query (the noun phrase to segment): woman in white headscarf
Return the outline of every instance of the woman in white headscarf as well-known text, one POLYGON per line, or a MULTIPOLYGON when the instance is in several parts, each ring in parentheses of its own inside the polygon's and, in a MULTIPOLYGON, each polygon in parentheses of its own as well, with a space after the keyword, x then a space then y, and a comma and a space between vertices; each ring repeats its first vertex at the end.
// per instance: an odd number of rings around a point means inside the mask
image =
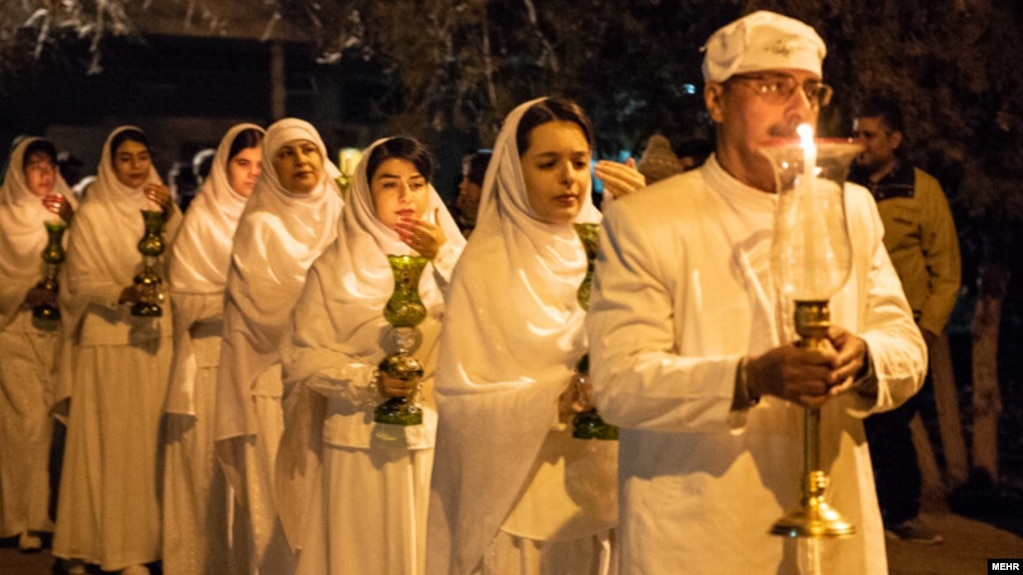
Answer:
POLYGON ((376 142, 364 154, 354 174, 338 240, 314 264, 294 314, 292 335, 283 348, 286 380, 312 391, 310 404, 325 403, 312 427, 319 435, 312 438, 323 463, 322 480, 311 486, 313 504, 306 505, 301 536, 288 535, 301 545, 299 575, 338 575, 352 573, 415 575, 424 573, 427 505, 437 418, 432 392, 437 337, 444 308, 443 291, 465 242, 456 225, 430 181, 434 165, 424 145, 410 138, 398 137, 376 142), (402 382, 377 369, 384 356, 397 350, 388 344, 389 325, 382 313, 396 286, 387 255, 421 255, 428 260, 417 287, 427 315, 417 327, 423 339, 412 353, 424 368, 423 377, 402 382), (392 397, 406 397, 421 409, 422 423, 408 426, 374 423, 374 408, 392 397))
POLYGON ((57 321, 33 319, 32 308, 39 304, 57 305, 54 294, 37 286, 46 273, 41 254, 48 242, 44 221, 59 219, 70 220, 77 202, 57 168, 55 146, 46 140, 32 137, 17 140, 9 157, 7 171, 0 186, 0 537, 18 536, 20 550, 38 550, 42 545, 40 533, 53 531, 48 512, 49 492, 48 458, 53 424, 49 414, 52 392, 50 374, 58 341, 57 321))
POLYGON ((224 307, 224 332, 217 384, 215 427, 216 450, 239 505, 234 520, 243 522, 248 535, 235 537, 234 545, 248 545, 247 568, 272 575, 285 575, 294 569, 294 559, 280 528, 273 489, 274 460, 283 428, 281 368, 279 350, 293 308, 305 282, 306 272, 320 253, 336 239, 343 202, 336 180, 340 173, 330 161, 320 135, 310 123, 291 118, 278 121, 268 128, 263 144, 264 170, 243 213, 235 234, 224 307))
POLYGON ((222 472, 215 464, 213 430, 214 402, 223 328, 223 304, 234 234, 243 210, 262 171, 262 141, 265 131, 255 124, 239 124, 228 130, 216 150, 209 173, 186 213, 170 258, 169 271, 174 317, 174 356, 165 409, 167 432, 164 485, 164 572, 180 575, 227 574, 229 570, 229 494, 222 472))
MULTIPOLYGON (((138 317, 131 314, 132 305, 146 296, 132 281, 142 266, 137 246, 145 231, 141 210, 164 211, 164 242, 172 242, 182 217, 153 166, 148 139, 140 129, 126 125, 113 131, 104 145, 97 177, 71 226, 66 267, 68 288, 61 292, 64 337, 73 343, 70 366, 62 353, 61 371, 71 374, 72 389, 62 389, 58 396, 62 413, 71 398, 53 551, 57 557, 101 565, 102 569, 135 575, 149 573, 145 565, 161 559, 161 529, 158 475, 159 426, 167 387, 172 349, 172 326, 169 302, 165 300, 161 317, 138 317)), ((75 572, 85 572, 80 564, 74 565, 75 572)))
MULTIPOLYGON (((573 368, 587 350, 577 291, 587 272, 587 256, 572 224, 599 221, 600 215, 591 202, 590 162, 594 135, 588 119, 575 103, 549 97, 522 104, 508 115, 497 140, 484 184, 477 226, 457 267, 449 290, 436 377, 437 402, 440 416, 429 519, 428 570, 431 574, 604 574, 610 570, 612 529, 617 522, 616 473, 617 442, 572 439, 570 422, 579 406, 572 397, 573 368)), ((613 193, 625 193, 643 186, 643 178, 632 166, 602 164, 597 171, 613 193)))

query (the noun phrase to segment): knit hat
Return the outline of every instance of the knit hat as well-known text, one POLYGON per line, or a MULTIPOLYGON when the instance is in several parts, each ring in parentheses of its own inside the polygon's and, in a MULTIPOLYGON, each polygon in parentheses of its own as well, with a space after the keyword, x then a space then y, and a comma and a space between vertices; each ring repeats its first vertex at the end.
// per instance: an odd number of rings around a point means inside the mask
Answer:
POLYGON ((661 134, 651 136, 637 166, 638 171, 645 176, 648 185, 683 171, 684 167, 678 158, 672 150, 669 140, 661 134))
POLYGON ((733 75, 770 69, 791 68, 805 70, 821 75, 823 58, 826 54, 826 45, 813 28, 798 20, 768 11, 757 11, 720 28, 710 37, 702 49, 706 53, 702 68, 705 81, 723 82, 733 75))

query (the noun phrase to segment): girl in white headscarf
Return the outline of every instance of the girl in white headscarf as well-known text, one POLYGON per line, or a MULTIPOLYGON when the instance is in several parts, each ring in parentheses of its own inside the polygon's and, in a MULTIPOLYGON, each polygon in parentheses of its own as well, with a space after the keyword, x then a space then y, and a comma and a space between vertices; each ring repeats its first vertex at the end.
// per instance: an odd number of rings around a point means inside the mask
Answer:
MULTIPOLYGON (((164 300, 162 317, 135 317, 130 309, 144 294, 132 281, 142 267, 137 245, 146 230, 140 210, 163 210, 165 243, 172 242, 182 217, 167 186, 163 185, 153 165, 148 140, 140 129, 126 125, 113 131, 104 145, 97 176, 70 229, 67 262, 67 289, 61 292, 64 337, 74 343, 69 366, 63 354, 61 370, 71 374, 72 389, 63 389, 58 397, 63 411, 72 392, 53 551, 57 557, 99 564, 103 570, 134 574, 149 573, 145 565, 161 557, 161 528, 157 473, 160 418, 170 369, 172 324, 168 300, 164 300)), ((74 570, 84 573, 80 563, 74 570)))
MULTIPOLYGON (((286 379, 312 391, 310 404, 327 403, 315 412, 313 443, 323 461, 323 480, 311 486, 313 504, 306 505, 301 536, 288 535, 301 546, 299 574, 334 575, 353 573, 416 575, 424 574, 427 506, 437 417, 433 399, 433 374, 440 320, 444 310, 443 291, 465 241, 430 181, 433 163, 424 145, 410 138, 398 137, 376 142, 367 150, 354 173, 339 239, 314 264, 294 314, 292 335, 283 348, 286 379), (397 351, 386 343, 390 327, 382 312, 394 290, 395 281, 387 255, 421 255, 429 260, 417 288, 428 314, 418 327, 423 339, 413 353, 425 370, 421 379, 404 382, 387 376, 376 368, 385 355, 397 351), (411 395, 422 411, 422 424, 405 426, 374 423, 374 409, 390 397, 411 395)), ((310 411, 290 410, 304 417, 310 411)))
POLYGON ((37 286, 46 273, 41 254, 48 242, 45 220, 70 219, 77 202, 56 167, 56 148, 48 141, 33 137, 17 140, 9 157, 7 171, 0 186, 0 537, 19 536, 19 549, 38 550, 41 546, 40 533, 53 531, 48 512, 49 492, 48 459, 52 430, 49 408, 53 393, 49 378, 58 339, 57 321, 33 319, 32 308, 41 303, 57 304, 53 294, 37 286))
POLYGON ((253 124, 239 124, 228 130, 216 150, 209 173, 186 213, 170 258, 169 270, 174 316, 174 357, 165 410, 167 431, 164 485, 164 572, 179 575, 228 574, 229 570, 229 494, 222 472, 215 464, 213 430, 214 402, 223 328, 223 303, 233 239, 241 214, 262 170, 262 141, 265 130, 253 124))
MULTIPOLYGON (((575 365, 586 352, 582 310, 576 292, 586 273, 587 258, 572 223, 599 221, 600 215, 591 202, 590 160, 593 141, 592 128, 583 111, 573 102, 551 98, 524 103, 509 114, 498 137, 484 183, 478 222, 451 282, 441 338, 436 384, 440 421, 429 518, 428 571, 432 574, 604 574, 610 570, 612 529, 617 522, 616 473, 617 442, 573 439, 569 423, 575 413, 569 392, 575 365)), ((643 179, 632 166, 602 166, 600 174, 618 194, 642 187, 643 179)))
POLYGON ((305 282, 306 272, 321 252, 335 240, 343 203, 336 181, 340 173, 327 157, 327 151, 315 127, 304 121, 291 118, 278 121, 268 128, 263 144, 264 170, 243 213, 234 238, 224 306, 224 332, 217 384, 215 424, 216 449, 239 506, 235 519, 244 522, 248 535, 235 538, 235 545, 249 545, 248 569, 274 575, 285 575, 294 569, 294 560, 278 523, 273 486, 273 469, 277 448, 283 428, 281 364, 278 350, 294 306, 305 282))

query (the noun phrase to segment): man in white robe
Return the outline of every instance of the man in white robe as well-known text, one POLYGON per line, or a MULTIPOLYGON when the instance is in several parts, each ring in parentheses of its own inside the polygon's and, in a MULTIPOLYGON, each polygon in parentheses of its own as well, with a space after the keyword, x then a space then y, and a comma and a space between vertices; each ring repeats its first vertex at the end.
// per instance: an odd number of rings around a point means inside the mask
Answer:
POLYGON ((707 42, 704 66, 706 104, 717 129, 717 151, 702 168, 670 178, 615 203, 606 211, 588 324, 595 403, 606 420, 620 426, 621 573, 782 574, 806 572, 859 575, 887 573, 883 534, 861 419, 870 413, 892 409, 919 390, 926 361, 926 350, 882 242, 882 224, 867 190, 846 185, 844 202, 852 247, 852 274, 830 302, 832 324, 827 337, 833 349, 809 350, 792 344, 791 318, 776 293, 769 264, 777 198, 772 167, 758 150, 776 138, 794 136, 797 124, 813 124, 832 91, 820 81, 825 45, 813 29, 794 19, 759 11, 722 28, 707 42), (826 501, 858 528, 849 538, 812 539, 771 536, 771 525, 801 504, 803 418, 806 407, 820 407, 820 461, 831 480, 826 501))

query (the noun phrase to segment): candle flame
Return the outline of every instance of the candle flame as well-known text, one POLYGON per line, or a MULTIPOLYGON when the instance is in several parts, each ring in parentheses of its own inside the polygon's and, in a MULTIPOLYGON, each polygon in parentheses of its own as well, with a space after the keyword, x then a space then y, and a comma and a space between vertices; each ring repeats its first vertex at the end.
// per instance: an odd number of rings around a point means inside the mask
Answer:
POLYGON ((807 148, 814 146, 814 129, 808 124, 799 124, 796 131, 800 138, 801 146, 807 148))
POLYGON ((814 128, 810 125, 805 123, 799 125, 796 131, 800 138, 800 147, 803 151, 804 158, 804 175, 808 186, 812 186, 812 180, 820 171, 816 165, 817 161, 817 150, 814 139, 814 128))

